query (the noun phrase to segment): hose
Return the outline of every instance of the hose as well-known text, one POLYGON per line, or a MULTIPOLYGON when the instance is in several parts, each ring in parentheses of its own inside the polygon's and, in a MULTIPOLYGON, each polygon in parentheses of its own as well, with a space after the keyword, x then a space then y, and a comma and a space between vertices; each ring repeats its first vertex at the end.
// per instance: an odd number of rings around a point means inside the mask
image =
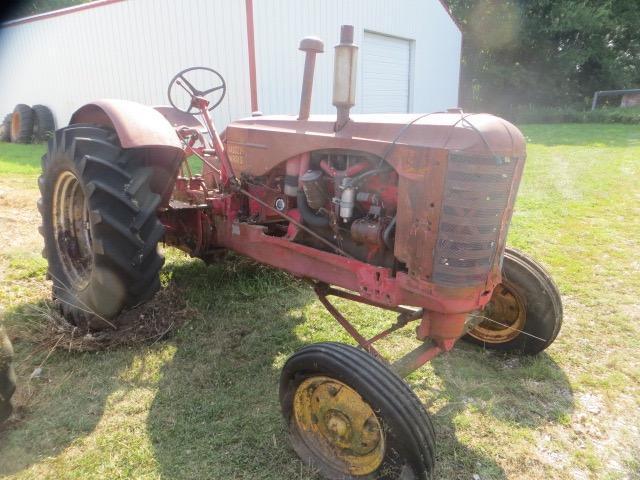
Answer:
POLYGON ((394 231, 396 225, 397 213, 393 218, 389 224, 385 229, 383 233, 383 239, 384 243, 389 249, 393 251, 395 242, 395 237, 391 238, 392 231, 394 231))
POLYGON ((369 170, 363 172, 356 176, 352 178, 352 185, 358 185, 367 178, 372 175, 386 173, 391 171, 394 169, 388 164, 385 166, 379 167, 369 170))
POLYGON ((311 227, 321 228, 325 228, 329 227, 330 223, 329 218, 322 215, 315 213, 309 206, 303 190, 299 190, 297 194, 297 203, 298 209, 304 221, 304 223, 311 227))

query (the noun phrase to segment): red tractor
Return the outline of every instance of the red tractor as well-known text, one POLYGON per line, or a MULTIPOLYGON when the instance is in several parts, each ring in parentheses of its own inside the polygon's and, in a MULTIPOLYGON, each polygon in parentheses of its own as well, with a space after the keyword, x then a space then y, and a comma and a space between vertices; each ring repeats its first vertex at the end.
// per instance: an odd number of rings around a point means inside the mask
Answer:
POLYGON ((209 113, 225 96, 226 83, 216 71, 196 66, 176 74, 169 87, 170 107, 152 108, 126 101, 104 100, 85 105, 74 113, 68 126, 55 132, 42 163, 40 212, 54 300, 69 322, 92 329, 108 328, 119 313, 150 299, 159 288, 159 271, 164 263, 156 248, 161 240, 207 262, 219 261, 221 252, 231 250, 309 281, 325 307, 354 339, 358 348, 338 343, 312 344, 290 356, 281 373, 280 402, 294 448, 305 463, 312 464, 327 478, 429 478, 434 466, 435 436, 428 414, 402 377, 454 346, 460 338, 497 350, 535 355, 553 343, 561 326, 562 308, 557 288, 541 266, 521 253, 504 246, 525 159, 525 141, 517 127, 489 114, 467 114, 458 109, 428 114, 349 115, 354 104, 357 48, 353 43, 353 27, 343 25, 340 44, 336 46, 333 101, 338 115, 309 115, 316 53, 324 51, 320 39, 304 38, 300 46, 306 56, 299 116, 258 114, 230 123, 219 136, 209 113), (334 296, 398 313, 396 324, 367 339, 330 302, 334 296), (392 363, 381 357, 374 342, 415 321, 419 347, 392 363), (193 174, 188 159, 195 156, 203 162, 202 174, 193 174))

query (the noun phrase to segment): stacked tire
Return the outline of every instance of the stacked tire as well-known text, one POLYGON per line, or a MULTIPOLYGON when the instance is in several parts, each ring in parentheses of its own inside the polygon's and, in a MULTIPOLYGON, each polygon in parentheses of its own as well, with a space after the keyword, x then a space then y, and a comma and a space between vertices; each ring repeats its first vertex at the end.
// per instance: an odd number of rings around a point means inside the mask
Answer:
POLYGON ((38 143, 46 141, 52 136, 55 131, 55 124, 52 112, 49 108, 43 105, 34 105, 32 108, 34 114, 33 131, 33 142, 38 143))
POLYGON ((24 144, 33 143, 39 143, 48 140, 52 135, 55 130, 55 121, 51 110, 47 107, 43 105, 35 105, 31 107, 25 104, 17 104, 12 113, 5 116, 0 127, 0 140, 5 142, 20 143, 24 144))
POLYGON ((34 112, 32 108, 24 104, 18 104, 14 109, 11 120, 10 137, 12 143, 31 143, 32 139, 34 118, 34 112))
POLYGON ((11 140, 10 136, 11 128, 11 122, 12 114, 7 114, 0 125, 0 141, 5 142, 10 142, 11 140))

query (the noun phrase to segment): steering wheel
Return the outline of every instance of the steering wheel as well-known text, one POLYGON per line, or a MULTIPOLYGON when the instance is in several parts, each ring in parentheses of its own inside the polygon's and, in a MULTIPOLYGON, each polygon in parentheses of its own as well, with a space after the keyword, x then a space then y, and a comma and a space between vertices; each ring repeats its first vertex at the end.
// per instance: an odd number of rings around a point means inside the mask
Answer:
POLYGON ((191 114, 193 110, 198 108, 194 100, 198 97, 206 99, 209 103, 207 110, 210 111, 217 107, 222 101, 226 93, 226 84, 224 79, 220 73, 208 67, 191 67, 181 71, 174 76, 169 85, 167 93, 169 102, 171 106, 180 111, 191 114), (196 83, 198 85, 215 85, 214 87, 201 90, 195 87, 196 83), (181 108, 186 102, 188 97, 188 107, 181 108))

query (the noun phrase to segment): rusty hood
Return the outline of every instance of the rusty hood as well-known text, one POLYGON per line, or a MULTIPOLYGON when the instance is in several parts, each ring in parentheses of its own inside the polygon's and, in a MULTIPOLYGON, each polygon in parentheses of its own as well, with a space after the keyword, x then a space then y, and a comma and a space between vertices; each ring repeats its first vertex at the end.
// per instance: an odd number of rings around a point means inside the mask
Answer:
POLYGON ((230 159, 236 171, 256 175, 263 175, 276 165, 298 154, 314 150, 331 148, 359 150, 385 158, 401 172, 401 159, 410 150, 438 149, 484 155, 490 154, 507 157, 523 157, 525 153, 525 141, 521 132, 512 124, 498 117, 488 114, 434 113, 430 114, 370 114, 354 115, 341 131, 334 133, 335 115, 315 115, 304 121, 297 120, 295 116, 279 115, 245 118, 232 123, 226 128, 225 139, 230 159))

